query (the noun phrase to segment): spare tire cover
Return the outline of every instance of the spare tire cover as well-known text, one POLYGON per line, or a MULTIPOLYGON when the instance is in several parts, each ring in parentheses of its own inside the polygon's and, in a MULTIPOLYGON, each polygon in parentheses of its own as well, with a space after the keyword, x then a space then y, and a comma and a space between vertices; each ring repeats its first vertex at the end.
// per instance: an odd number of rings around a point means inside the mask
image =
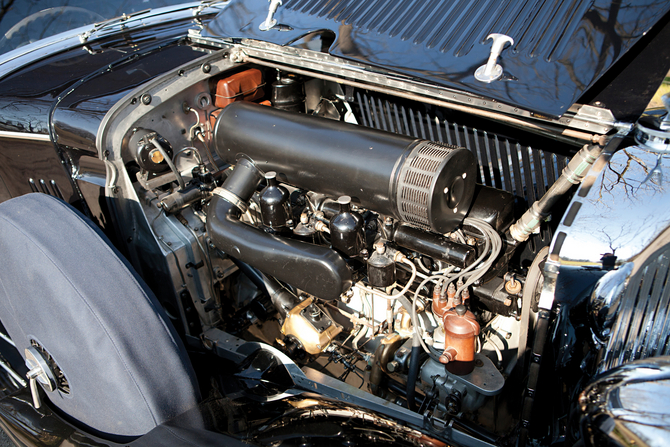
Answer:
POLYGON ((50 355, 63 374, 69 386, 45 393, 51 402, 76 421, 101 434, 117 436, 139 436, 197 404, 199 395, 194 373, 184 347, 157 300, 146 285, 94 224, 65 202, 44 194, 27 194, 0 204, 0 251, 4 261, 0 273, 0 319, 22 355, 26 347, 36 344, 50 355))

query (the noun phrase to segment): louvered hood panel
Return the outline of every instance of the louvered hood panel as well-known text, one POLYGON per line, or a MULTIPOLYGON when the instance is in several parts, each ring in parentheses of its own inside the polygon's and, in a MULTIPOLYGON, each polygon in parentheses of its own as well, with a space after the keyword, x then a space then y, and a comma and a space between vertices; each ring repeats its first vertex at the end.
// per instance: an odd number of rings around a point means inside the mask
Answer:
POLYGON ((232 0, 227 7, 203 32, 203 36, 257 39, 283 45, 306 43, 299 38, 310 32, 327 29, 336 33, 337 39, 330 49, 331 54, 389 69, 449 87, 494 99, 546 115, 560 116, 655 24, 670 10, 670 2, 663 0, 635 0, 624 2, 613 0, 409 0, 399 1, 377 0, 285 0, 275 15, 279 25, 267 31, 258 29, 268 13, 268 0, 232 0), (475 80, 474 71, 488 60, 492 42, 485 40, 490 33, 502 33, 514 38, 514 45, 503 50, 499 63, 504 69, 503 79, 488 84, 475 80))

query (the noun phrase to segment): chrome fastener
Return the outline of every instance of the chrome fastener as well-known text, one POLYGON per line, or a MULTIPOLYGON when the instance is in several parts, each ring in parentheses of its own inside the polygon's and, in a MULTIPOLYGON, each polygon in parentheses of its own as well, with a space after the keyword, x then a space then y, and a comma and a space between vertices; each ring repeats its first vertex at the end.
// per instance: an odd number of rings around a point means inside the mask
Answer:
POLYGON ((283 4, 281 0, 269 0, 270 4, 268 13, 267 17, 264 22, 259 25, 259 29, 262 31, 267 31, 274 27, 277 23, 277 20, 273 17, 277 10, 279 6, 283 4))
POLYGON ((511 37, 503 34, 493 33, 488 36, 486 40, 492 39, 492 45, 490 54, 487 63, 479 67, 475 72, 475 78, 481 82, 490 83, 502 77, 503 71, 502 66, 497 63, 498 58, 507 43, 513 45, 514 41, 511 37))

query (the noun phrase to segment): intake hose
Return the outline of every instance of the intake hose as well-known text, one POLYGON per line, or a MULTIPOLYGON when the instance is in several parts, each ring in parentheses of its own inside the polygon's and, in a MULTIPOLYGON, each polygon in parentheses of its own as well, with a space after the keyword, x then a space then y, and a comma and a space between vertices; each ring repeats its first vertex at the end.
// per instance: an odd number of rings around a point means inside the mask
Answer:
POLYGON ((331 197, 350 196, 355 204, 428 230, 443 234, 457 228, 464 219, 474 195, 476 175, 476 159, 470 150, 303 114, 293 113, 241 101, 230 104, 219 115, 214 130, 214 142, 217 154, 226 162, 233 163, 242 155, 254 161, 264 172, 275 171, 279 180, 305 190, 321 193, 331 197))
POLYGON ((422 348, 418 339, 418 335, 414 334, 410 359, 406 391, 406 397, 408 409, 415 412, 415 396, 416 382, 419 374, 420 364, 420 357, 422 352, 422 348))
POLYGON ((274 277, 308 293, 325 300, 336 300, 352 286, 352 275, 345 261, 332 249, 270 234, 240 221, 240 216, 246 209, 246 204, 258 185, 262 177, 259 170, 249 160, 241 159, 222 187, 215 189, 208 207, 206 228, 213 243, 220 250, 270 276, 274 277))
POLYGON ((511 236, 518 242, 523 242, 527 240, 531 234, 537 230, 545 218, 549 215, 552 208, 572 186, 581 183, 595 161, 599 157, 603 150, 602 146, 596 145, 584 145, 573 157, 568 164, 563 170, 561 176, 554 182, 546 193, 529 208, 516 223, 511 226, 509 230, 511 236))

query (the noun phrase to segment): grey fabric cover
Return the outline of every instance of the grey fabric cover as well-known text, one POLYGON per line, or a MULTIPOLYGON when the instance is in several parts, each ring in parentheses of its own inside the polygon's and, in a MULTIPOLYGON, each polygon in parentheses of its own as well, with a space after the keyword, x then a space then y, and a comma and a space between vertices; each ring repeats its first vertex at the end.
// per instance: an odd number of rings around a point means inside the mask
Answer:
POLYGON ((101 433, 118 436, 138 436, 196 405, 199 397, 195 376, 183 345, 153 294, 94 224, 64 202, 45 194, 28 194, 0 204, 0 253, 3 261, 0 270, 0 319, 22 355, 32 338, 46 349, 63 371, 71 388, 69 396, 58 391, 46 393, 52 403, 72 418, 101 433))

